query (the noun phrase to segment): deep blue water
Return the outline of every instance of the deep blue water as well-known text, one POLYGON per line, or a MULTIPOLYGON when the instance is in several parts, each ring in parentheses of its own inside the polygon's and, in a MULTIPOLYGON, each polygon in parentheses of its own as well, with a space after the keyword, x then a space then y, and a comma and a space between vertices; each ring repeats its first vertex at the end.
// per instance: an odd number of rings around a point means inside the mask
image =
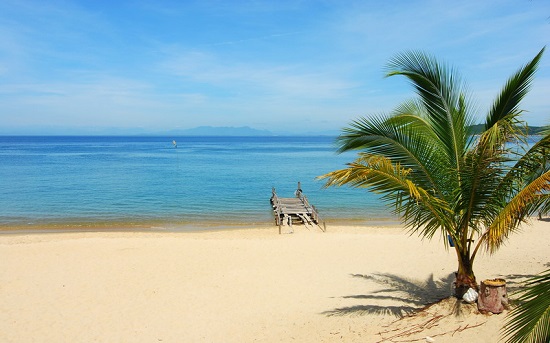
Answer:
POLYGON ((49 224, 69 226, 79 224, 155 225, 175 228, 199 225, 246 224, 270 224, 274 222, 269 200, 273 186, 281 197, 292 197, 299 180, 306 197, 317 207, 327 224, 352 221, 375 222, 395 219, 375 194, 360 189, 340 188, 323 189, 323 182, 315 179, 319 175, 341 168, 356 157, 354 153, 336 155, 332 137, 20 137, 0 136, 0 226, 16 226, 49 224), (173 148, 172 139, 177 139, 178 147, 173 148))

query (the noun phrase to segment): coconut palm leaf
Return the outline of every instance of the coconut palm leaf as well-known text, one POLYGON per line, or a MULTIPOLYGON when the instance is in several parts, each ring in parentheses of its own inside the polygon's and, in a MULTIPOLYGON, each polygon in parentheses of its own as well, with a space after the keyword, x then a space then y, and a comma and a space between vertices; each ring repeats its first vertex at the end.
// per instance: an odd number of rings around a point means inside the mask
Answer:
POLYGON ((410 51, 396 56, 387 66, 388 71, 387 76, 401 75, 407 77, 413 85, 422 102, 434 133, 439 137, 440 143, 447 155, 449 163, 458 170, 460 166, 460 158, 463 154, 468 140, 469 133, 467 128, 472 124, 471 116, 467 111, 465 87, 456 72, 447 66, 438 62, 435 58, 421 52, 410 51))
POLYGON ((460 173, 460 187, 455 188, 455 213, 462 214, 459 220, 458 227, 465 229, 469 228, 479 233, 485 218, 492 218, 499 213, 499 207, 494 205, 493 193, 494 189, 498 187, 500 178, 503 172, 499 165, 499 156, 490 151, 482 149, 470 150, 465 154, 463 166, 460 173))
POLYGON ((502 119, 511 115, 515 116, 520 114, 519 107, 520 102, 527 94, 530 88, 535 72, 545 49, 544 47, 535 57, 508 80, 505 86, 492 107, 487 117, 485 127, 487 129, 499 123, 502 119))
POLYGON ((411 169, 405 168, 398 164, 392 163, 390 159, 377 155, 361 153, 358 159, 348 165, 346 169, 337 170, 319 177, 321 179, 327 179, 325 187, 347 185, 358 188, 366 188, 376 193, 383 194, 383 200, 394 204, 396 213, 403 215, 404 221, 413 231, 419 230, 424 237, 431 238, 437 230, 443 226, 449 227, 449 209, 447 204, 424 189, 418 186, 410 180, 411 169))
POLYGON ((511 233, 517 230, 519 226, 530 212, 529 205, 535 202, 539 199, 541 193, 545 191, 550 191, 550 171, 547 171, 524 187, 510 200, 507 205, 503 207, 499 214, 488 228, 484 237, 486 247, 489 252, 494 253, 502 244, 509 235, 511 233))
POLYGON ((520 304, 509 313, 507 317, 507 324, 502 328, 502 333, 507 343, 527 343, 550 342, 550 270, 548 270, 532 278, 527 284, 523 294, 519 299, 520 304))
POLYGON ((496 209, 492 212, 487 211, 484 216, 488 228, 484 238, 487 250, 494 252, 517 226, 536 211, 547 206, 548 194, 550 187, 550 133, 543 137, 518 159, 515 165, 502 177, 491 198, 492 203, 487 206, 488 209, 496 209))
MULTIPOLYGON (((530 62, 509 79, 493 106, 487 117, 485 128, 479 139, 476 149, 467 154, 465 170, 460 179, 466 181, 461 186, 460 194, 469 196, 460 199, 458 203, 458 209, 466 212, 466 216, 462 220, 461 225, 469 225, 474 228, 480 219, 490 226, 492 221, 498 214, 503 203, 511 197, 510 192, 517 176, 510 179, 504 188, 499 188, 499 184, 509 168, 506 164, 510 151, 505 148, 505 144, 512 139, 517 139, 526 133, 519 124, 518 116, 521 112, 518 108, 520 102, 526 94, 532 82, 536 68, 544 50, 543 48, 530 62)), ((496 242, 499 240, 487 240, 492 242, 496 242)))
POLYGON ((533 177, 541 174, 550 169, 550 132, 547 132, 546 134, 521 156, 517 160, 509 175, 503 180, 501 188, 507 188, 512 180, 518 179, 521 180, 528 178, 529 176, 533 177))
POLYGON ((438 171, 441 170, 437 164, 439 152, 434 147, 435 137, 427 124, 421 118, 407 114, 399 114, 392 116, 367 118, 362 118, 352 123, 350 128, 345 129, 343 134, 338 139, 341 152, 356 149, 361 149, 366 152, 379 155, 391 159, 394 163, 398 163, 403 167, 411 169, 417 184, 426 189, 433 189, 441 193, 440 186, 438 182, 438 171))
POLYGON ((534 214, 538 212, 539 218, 542 218, 542 215, 550 213, 550 194, 541 194, 537 202, 533 207, 532 210, 532 214, 534 214))

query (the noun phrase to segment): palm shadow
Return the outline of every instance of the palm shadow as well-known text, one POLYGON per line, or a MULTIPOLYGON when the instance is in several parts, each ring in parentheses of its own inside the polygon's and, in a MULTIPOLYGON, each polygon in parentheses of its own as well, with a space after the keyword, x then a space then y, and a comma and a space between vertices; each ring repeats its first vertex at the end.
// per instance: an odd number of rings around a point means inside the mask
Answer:
POLYGON ((526 274, 510 274, 512 275, 508 275, 501 277, 506 280, 506 286, 507 292, 511 295, 515 294, 519 292, 524 289, 526 281, 534 277, 534 275, 526 274))
MULTIPOLYGON (((502 276, 502 278, 506 280, 506 287, 509 301, 510 305, 514 306, 522 303, 519 298, 522 293, 525 289, 528 281, 532 280, 533 277, 537 276, 537 274, 509 274, 511 275, 502 276)), ((546 263, 544 267, 550 267, 550 263, 546 263)))
MULTIPOLYGON (((451 297, 454 291, 453 286, 456 274, 452 273, 440 280, 435 280, 432 273, 424 280, 413 280, 396 275, 385 273, 367 274, 351 274, 352 277, 357 278, 376 283, 384 287, 383 289, 367 294, 341 296, 345 299, 353 299, 372 300, 372 304, 355 305, 347 307, 343 307, 323 312, 322 314, 329 316, 362 315, 372 314, 381 315, 392 315, 400 318, 417 312, 443 299, 451 297), (379 305, 380 302, 387 302, 392 303, 387 305, 379 305)), ((525 285, 525 281, 533 277, 533 275, 514 274, 503 276, 506 281, 507 292, 512 295, 523 289, 525 285)), ((453 310, 456 315, 460 315, 462 311, 461 306, 462 302, 457 298, 453 310)))
POLYGON ((373 304, 358 305, 333 309, 322 313, 328 316, 360 315, 371 314, 383 315, 387 314, 399 317, 409 315, 427 306, 450 296, 452 292, 451 286, 455 278, 454 272, 443 279, 439 280, 434 280, 433 273, 424 280, 412 280, 401 276, 384 273, 378 273, 369 275, 361 274, 351 274, 352 277, 374 282, 385 287, 383 289, 364 295, 350 295, 341 297, 347 299, 360 299, 371 300, 377 303, 383 302, 398 303, 385 305, 373 304))

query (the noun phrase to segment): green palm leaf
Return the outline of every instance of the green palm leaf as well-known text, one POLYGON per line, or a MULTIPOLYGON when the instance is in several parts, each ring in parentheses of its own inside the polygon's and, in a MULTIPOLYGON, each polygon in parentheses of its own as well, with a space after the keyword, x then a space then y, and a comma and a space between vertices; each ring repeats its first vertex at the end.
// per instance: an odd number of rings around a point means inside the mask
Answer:
POLYGON ((438 162, 441 158, 439 151, 434 148, 436 139, 429 127, 421 118, 408 114, 399 114, 394 116, 384 117, 362 118, 352 123, 350 128, 345 129, 343 134, 338 139, 341 152, 356 149, 361 149, 368 153, 383 156, 402 166, 411 170, 418 185, 426 189, 431 189, 441 193, 441 189, 437 177, 440 169, 438 162))
POLYGON ((530 204, 536 202, 544 191, 550 191, 550 171, 548 171, 535 179, 524 187, 509 201, 507 205, 503 207, 499 214, 488 228, 486 232, 485 240, 487 249, 492 253, 496 251, 502 244, 507 237, 518 228, 520 223, 523 222, 527 214, 529 214, 530 204))
POLYGON ((520 114, 518 105, 528 92, 533 79, 535 72, 545 49, 544 47, 533 59, 508 80, 500 95, 495 102, 487 117, 485 127, 487 129, 493 126, 506 117, 511 115, 515 116, 520 114))
POLYGON ((441 227, 449 227, 450 223, 449 209, 447 204, 410 180, 411 169, 402 167, 400 164, 392 163, 390 159, 377 155, 361 153, 359 158, 348 164, 348 168, 334 171, 319 177, 319 179, 327 179, 325 187, 347 185, 358 188, 367 188, 376 193, 383 194, 383 200, 394 204, 396 213, 403 215, 404 221, 413 231, 420 230, 423 236, 430 238, 441 227))
POLYGON ((529 343, 550 342, 550 270, 548 270, 531 279, 527 284, 523 294, 519 299, 520 304, 509 313, 507 317, 507 322, 502 331, 504 337, 507 343, 529 343))
POLYGON ((440 63, 434 58, 421 52, 413 51, 397 55, 388 65, 388 76, 403 75, 411 81, 417 92, 425 109, 433 131, 439 137, 440 143, 444 148, 450 164, 456 169, 460 169, 460 159, 464 152, 469 134, 467 127, 472 123, 470 114, 466 111, 468 107, 466 103, 465 88, 456 72, 445 65, 440 63))

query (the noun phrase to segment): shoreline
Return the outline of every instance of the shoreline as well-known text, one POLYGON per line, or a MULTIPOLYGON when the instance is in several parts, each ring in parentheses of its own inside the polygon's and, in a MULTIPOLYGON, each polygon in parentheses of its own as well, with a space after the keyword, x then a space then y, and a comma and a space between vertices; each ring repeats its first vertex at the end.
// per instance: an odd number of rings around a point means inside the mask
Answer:
MULTIPOLYGON (((170 222, 164 221, 96 221, 97 222, 75 221, 71 220, 66 222, 48 222, 25 224, 5 224, 0 223, 0 235, 14 233, 35 233, 90 232, 130 232, 134 231, 141 232, 191 232, 214 231, 261 228, 278 230, 278 227, 272 222, 254 222, 232 221, 223 222, 217 221, 170 222)), ((328 230, 332 227, 336 226, 359 227, 357 226, 370 227, 390 227, 403 226, 399 220, 392 218, 377 218, 372 220, 356 219, 330 218, 322 221, 326 224, 328 230)), ((298 224, 294 227, 300 227, 304 225, 298 224)))
MULTIPOLYGON (((330 226, 326 233, 295 225, 293 234, 279 235, 277 226, 242 227, 234 230, 189 232, 119 231, 89 232, 61 232, 46 234, 0 234, 0 286, 0 341, 64 341, 79 342, 102 341, 163 342, 312 342, 388 342, 393 334, 408 334, 401 339, 423 342, 428 335, 438 342, 494 342, 504 322, 506 313, 489 316, 471 313, 473 307, 461 306, 463 315, 454 314, 455 303, 451 298, 438 303, 417 314, 418 309, 450 295, 450 285, 456 266, 454 251, 444 250, 441 236, 426 241, 409 235, 403 227, 330 226), (438 325, 422 327, 429 320, 438 325), (411 327, 422 328, 409 334, 411 327)), ((526 225, 492 256, 480 252, 475 268, 478 281, 499 277, 507 280, 510 294, 521 286, 526 278, 547 269, 550 263, 547 248, 550 237, 550 221, 532 220, 531 225, 526 225)))

